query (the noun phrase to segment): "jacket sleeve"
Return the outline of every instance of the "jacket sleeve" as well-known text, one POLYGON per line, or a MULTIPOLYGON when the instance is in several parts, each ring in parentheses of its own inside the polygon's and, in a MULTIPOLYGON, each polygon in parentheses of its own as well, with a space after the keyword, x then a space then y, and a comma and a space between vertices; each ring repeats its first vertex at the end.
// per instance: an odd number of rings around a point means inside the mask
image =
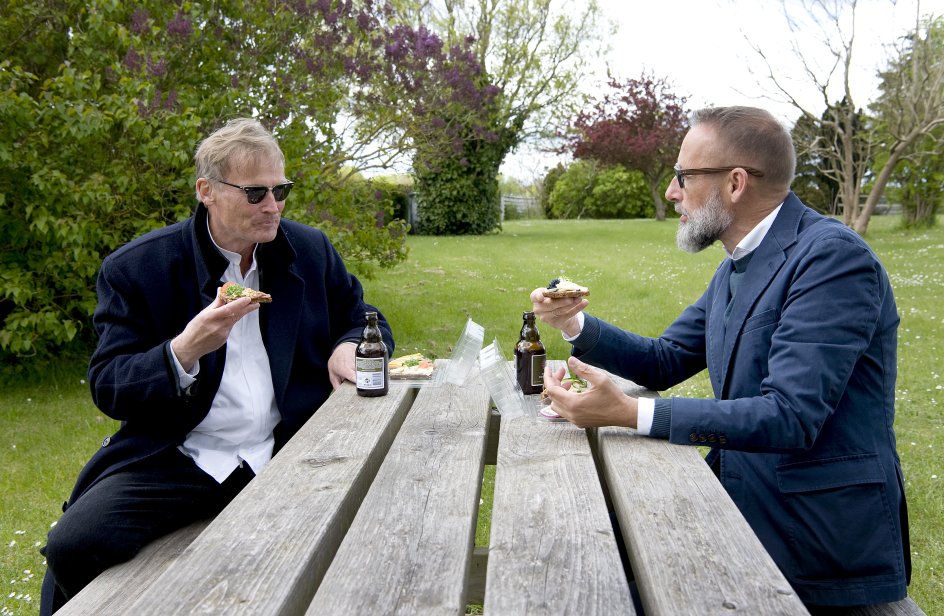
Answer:
POLYGON ((573 341, 573 355, 586 362, 628 379, 647 388, 659 391, 667 389, 695 375, 706 367, 705 354, 705 303, 710 293, 710 289, 689 307, 657 338, 646 337, 619 328, 587 314, 581 335, 573 341))
POLYGON ((187 405, 180 404, 188 399, 187 393, 181 390, 173 363, 168 361, 169 332, 173 330, 166 319, 173 320, 175 310, 163 305, 166 297, 173 297, 172 292, 158 284, 152 288, 142 282, 143 276, 132 277, 111 259, 105 258, 97 280, 98 303, 92 319, 100 339, 89 363, 89 381, 93 400, 99 409, 108 416, 121 421, 138 421, 171 424, 188 412, 187 405))

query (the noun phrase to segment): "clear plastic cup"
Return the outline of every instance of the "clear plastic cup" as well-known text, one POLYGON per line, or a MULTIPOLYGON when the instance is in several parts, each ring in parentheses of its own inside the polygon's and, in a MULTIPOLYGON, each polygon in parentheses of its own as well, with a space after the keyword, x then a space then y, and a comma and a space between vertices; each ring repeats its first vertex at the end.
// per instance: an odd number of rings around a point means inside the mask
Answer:
POLYGON ((510 364, 504 356, 496 338, 491 344, 481 349, 478 355, 481 379, 483 379, 494 403, 502 417, 509 418, 527 415, 525 397, 516 379, 510 364))
POLYGON ((461 386, 467 379, 469 374, 474 366, 484 340, 485 331, 483 327, 469 318, 450 358, 450 362, 442 373, 438 383, 445 382, 461 386))

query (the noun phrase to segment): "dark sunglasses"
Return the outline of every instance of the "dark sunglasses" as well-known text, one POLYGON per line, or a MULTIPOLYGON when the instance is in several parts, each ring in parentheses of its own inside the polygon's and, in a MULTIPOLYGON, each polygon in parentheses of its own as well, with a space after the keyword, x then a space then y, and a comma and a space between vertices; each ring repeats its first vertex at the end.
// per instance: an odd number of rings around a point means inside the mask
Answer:
POLYGON ((675 176, 678 182, 680 188, 684 188, 684 177, 688 176, 713 174, 725 172, 740 168, 745 170, 749 174, 756 177, 764 177, 763 172, 753 168, 745 166, 735 166, 704 168, 698 168, 682 169, 677 163, 674 167, 675 176))
POLYGON ((218 179, 211 178, 218 182, 244 191, 250 204, 259 204, 264 198, 270 189, 274 197, 277 202, 281 202, 286 199, 295 183, 293 182, 287 182, 276 185, 270 188, 265 186, 242 186, 234 184, 218 179))

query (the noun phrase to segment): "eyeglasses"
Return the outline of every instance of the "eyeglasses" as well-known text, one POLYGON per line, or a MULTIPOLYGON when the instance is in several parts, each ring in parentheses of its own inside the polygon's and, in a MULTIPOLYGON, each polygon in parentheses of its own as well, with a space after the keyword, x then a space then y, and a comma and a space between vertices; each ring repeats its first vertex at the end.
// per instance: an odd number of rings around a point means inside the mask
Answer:
POLYGON ((745 166, 735 166, 704 168, 698 168, 682 169, 677 163, 674 167, 675 176, 678 182, 680 188, 684 188, 684 176, 705 175, 719 173, 730 171, 738 168, 743 169, 749 174, 756 177, 764 177, 763 172, 753 168, 745 166))
POLYGON ((267 193, 271 190, 274 198, 277 202, 281 202, 286 199, 295 183, 293 182, 287 182, 270 187, 262 186, 241 186, 224 181, 220 179, 210 178, 225 185, 239 189, 245 192, 249 204, 258 204, 264 199, 267 193))

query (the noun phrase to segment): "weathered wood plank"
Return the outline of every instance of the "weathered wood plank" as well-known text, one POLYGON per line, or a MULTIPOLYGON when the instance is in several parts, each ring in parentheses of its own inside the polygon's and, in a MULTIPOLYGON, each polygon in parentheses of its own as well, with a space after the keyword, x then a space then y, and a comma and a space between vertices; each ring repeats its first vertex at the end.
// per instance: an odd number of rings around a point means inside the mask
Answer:
POLYGON ((502 420, 498 454, 484 605, 486 614, 635 614, 629 588, 621 562, 586 433, 568 423, 548 423, 528 416, 502 420))
POLYGON ((192 524, 153 542, 141 550, 135 558, 130 561, 112 567, 101 574, 57 612, 57 616, 124 616, 130 613, 129 608, 140 592, 149 587, 163 572, 191 543, 208 524, 210 520, 204 520, 192 524))
POLYGON ((377 470, 415 395, 415 389, 393 383, 387 396, 375 398, 357 398, 353 385, 346 384, 336 391, 256 479, 252 481, 150 588, 140 594, 127 613, 138 615, 196 614, 200 613, 269 615, 302 613, 313 595, 377 470))
POLYGON ((598 444, 604 468, 603 472, 619 521, 644 608, 647 616, 671 616, 713 614, 787 615, 806 614, 806 610, 745 520, 695 448, 670 444, 666 441, 640 437, 630 429, 606 428, 598 430, 598 444))
POLYGON ((484 459, 489 409, 488 393, 474 373, 462 388, 449 384, 421 389, 355 519, 308 610, 307 615, 388 614, 464 614, 466 605, 466 585, 470 567, 484 459))
POLYGON ((854 608, 843 616, 927 616, 923 610, 909 597, 897 602, 854 608))

